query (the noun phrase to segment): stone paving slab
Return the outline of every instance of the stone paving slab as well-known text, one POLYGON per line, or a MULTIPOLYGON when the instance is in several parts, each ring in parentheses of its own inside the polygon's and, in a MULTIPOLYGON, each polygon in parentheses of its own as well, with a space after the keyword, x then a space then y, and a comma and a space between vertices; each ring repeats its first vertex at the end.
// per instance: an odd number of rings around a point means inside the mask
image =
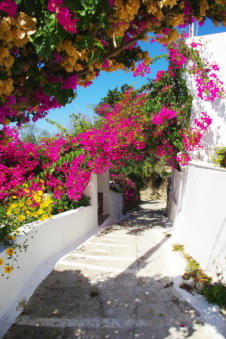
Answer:
POLYGON ((74 338, 87 339, 91 338, 98 339, 106 338, 115 339, 133 339, 137 338, 150 339, 181 339, 185 338, 202 339, 218 339, 207 325, 202 322, 199 315, 190 304, 180 298, 174 288, 173 284, 169 284, 172 278, 169 273, 167 255, 165 246, 167 242, 164 211, 162 204, 146 203, 131 212, 128 219, 103 231, 100 235, 91 239, 82 247, 69 253, 58 262, 51 273, 38 287, 25 307, 23 312, 5 336, 4 339, 15 339, 46 338, 67 339, 74 338))

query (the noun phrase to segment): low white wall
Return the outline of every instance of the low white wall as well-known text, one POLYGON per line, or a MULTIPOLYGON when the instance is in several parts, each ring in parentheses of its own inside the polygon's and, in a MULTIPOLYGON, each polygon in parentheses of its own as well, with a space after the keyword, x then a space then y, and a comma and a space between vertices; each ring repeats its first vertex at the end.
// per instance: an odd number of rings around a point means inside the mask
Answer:
POLYGON ((117 193, 111 190, 110 189, 107 195, 109 200, 109 212, 110 216, 104 221, 102 225, 98 225, 102 228, 104 228, 120 221, 124 220, 127 216, 123 216, 122 208, 123 204, 123 196, 121 193, 117 193))
POLYGON ((122 215, 123 197, 124 196, 120 193, 117 193, 111 190, 109 190, 110 205, 110 214, 115 217, 121 217, 122 215))
MULTIPOLYGON (((10 275, 8 280, 6 277, 0 277, 0 339, 23 310, 22 305, 32 294, 35 289, 39 284, 51 271, 56 262, 65 254, 81 245, 92 236, 99 232, 97 207, 98 203, 97 195, 98 189, 97 175, 93 173, 91 179, 84 193, 90 197, 90 206, 86 207, 81 207, 75 210, 72 210, 56 215, 51 219, 27 225, 21 228, 21 234, 18 238, 18 243, 23 243, 25 239, 28 239, 28 248, 26 252, 19 253, 18 260, 19 269, 15 268, 10 275), (25 234, 22 234, 23 230, 25 234)), ((99 184, 104 190, 110 216, 102 226, 107 226, 120 219, 122 215, 122 195, 110 191, 109 184, 108 173, 98 176, 99 184)), ((7 255, 3 246, 0 250, 0 256, 6 263, 7 255)))
MULTIPOLYGON (((98 233, 97 208, 97 180, 96 175, 93 175, 85 192, 91 199, 91 206, 80 208, 62 213, 42 222, 38 222, 25 226, 21 230, 27 234, 21 234, 18 238, 18 243, 22 243, 27 237, 29 244, 27 251, 19 254, 18 259, 18 263, 19 269, 15 268, 9 276, 9 280, 4 277, 0 277, 0 337, 4 334, 11 325, 22 310, 20 303, 29 298, 38 285, 50 272, 57 261, 69 251, 79 246, 91 236, 98 233)), ((1 247, 0 256, 5 262, 7 258, 5 250, 1 247)))
POLYGON ((216 279, 220 273, 226 282, 226 209, 225 205, 226 185, 226 170, 196 162, 193 162, 181 173, 174 169, 172 181, 172 188, 170 202, 170 207, 169 220, 173 227, 173 236, 176 242, 183 244, 186 252, 199 262, 201 266, 209 275, 216 279))

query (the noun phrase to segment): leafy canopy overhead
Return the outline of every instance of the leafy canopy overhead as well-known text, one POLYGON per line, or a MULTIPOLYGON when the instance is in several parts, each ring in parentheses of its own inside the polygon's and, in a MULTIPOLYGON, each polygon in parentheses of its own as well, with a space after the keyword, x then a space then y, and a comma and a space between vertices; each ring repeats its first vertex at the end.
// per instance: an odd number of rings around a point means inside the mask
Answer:
POLYGON ((135 69, 135 62, 144 60, 145 65, 151 64, 151 59, 146 51, 142 50, 137 44, 138 39, 147 41, 149 32, 157 34, 157 39, 163 43, 169 43, 179 38, 178 27, 182 28, 191 23, 196 19, 201 23, 209 17, 216 25, 220 22, 226 24, 224 0, 157 0, 58 0, 1 0, 0 5, 0 122, 4 126, 13 120, 19 124, 44 117, 50 109, 62 106, 72 101, 76 96, 76 86, 88 86, 101 70, 109 72, 121 69, 126 71, 135 69))

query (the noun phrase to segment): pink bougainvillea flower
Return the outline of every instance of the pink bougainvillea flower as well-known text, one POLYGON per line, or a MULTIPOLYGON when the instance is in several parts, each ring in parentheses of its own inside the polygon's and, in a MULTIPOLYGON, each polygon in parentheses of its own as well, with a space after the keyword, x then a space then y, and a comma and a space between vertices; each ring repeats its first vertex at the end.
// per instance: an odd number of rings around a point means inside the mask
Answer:
POLYGON ((203 19, 202 21, 198 22, 199 27, 202 27, 204 25, 205 21, 203 19))
POLYGON ((163 76, 166 72, 164 71, 158 71, 156 75, 156 77, 154 81, 155 82, 159 81, 163 76))
POLYGON ((163 124, 164 121, 162 116, 158 115, 154 115, 152 119, 152 123, 156 125, 160 125, 163 124))
POLYGON ((162 31, 163 34, 168 35, 168 34, 170 30, 167 28, 163 28, 162 31))
POLYGON ((85 88, 91 85, 92 85, 93 82, 92 81, 88 81, 84 83, 84 86, 85 88))
POLYGON ((109 61, 106 59, 105 59, 102 65, 102 68, 108 68, 110 65, 109 61))
POLYGON ((101 42, 104 47, 107 47, 108 46, 108 42, 106 40, 102 39, 101 38, 101 42))
POLYGON ((215 71, 219 71, 219 66, 217 64, 213 64, 212 67, 213 70, 215 71))
POLYGON ((62 87, 64 89, 75 89, 77 88, 78 80, 78 76, 76 75, 72 75, 68 77, 64 83, 62 87))
POLYGON ((7 99, 9 104, 11 105, 15 105, 16 101, 15 97, 11 96, 8 96, 7 99))
POLYGON ((63 57, 58 53, 55 51, 54 51, 53 55, 56 61, 56 63, 60 63, 63 57))
POLYGON ((144 75, 146 74, 150 74, 150 67, 145 65, 144 61, 141 61, 143 62, 139 64, 136 69, 133 73, 133 76, 136 77, 139 75, 142 77, 146 76, 144 75))
POLYGON ((48 7, 47 7, 49 11, 54 12, 56 12, 58 8, 62 5, 63 1, 64 0, 49 0, 48 5, 48 7))
POLYGON ((200 120, 196 119, 194 121, 195 125, 200 128, 200 129, 204 131, 205 130, 210 126, 212 122, 212 118, 205 113, 206 112, 201 112, 201 116, 200 120))
POLYGON ((180 152, 176 158, 176 159, 182 166, 186 166, 189 162, 190 160, 190 156, 187 154, 180 152))
POLYGON ((71 13, 70 13, 68 8, 66 6, 62 6, 58 11, 57 15, 56 16, 57 19, 59 23, 63 26, 67 25, 70 21, 71 23, 71 13))
POLYGON ((184 14, 187 16, 189 16, 191 11, 191 9, 190 5, 188 1, 185 1, 184 4, 184 14))
POLYGON ((64 28, 67 31, 74 33, 74 34, 77 33, 76 24, 76 23, 78 20, 79 19, 74 16, 72 20, 72 15, 69 11, 69 9, 65 6, 61 6, 63 7, 60 7, 56 16, 56 17, 58 21, 64 28))
POLYGON ((16 3, 12 0, 3 0, 2 2, 1 0, 0 6, 0 10, 5 12, 11 16, 12 17, 14 17, 16 13, 17 9, 17 7, 16 3))
POLYGON ((110 8, 111 7, 115 6, 114 5, 114 0, 108 0, 110 8))
POLYGON ((159 114, 154 115, 152 119, 152 123, 156 125, 160 125, 163 124, 164 120, 164 119, 169 120, 176 118, 177 116, 176 112, 172 109, 167 109, 169 108, 162 106, 164 107, 160 110, 159 114))
POLYGON ((65 30, 71 32, 75 34, 77 33, 76 24, 76 23, 78 20, 76 17, 75 19, 68 21, 68 23, 63 26, 65 30))

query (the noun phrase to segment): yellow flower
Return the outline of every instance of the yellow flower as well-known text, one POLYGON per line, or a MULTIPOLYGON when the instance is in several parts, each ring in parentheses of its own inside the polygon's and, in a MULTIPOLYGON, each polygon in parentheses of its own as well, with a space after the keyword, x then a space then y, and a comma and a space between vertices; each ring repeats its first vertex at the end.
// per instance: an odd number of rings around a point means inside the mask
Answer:
POLYGON ((48 218, 48 216, 47 215, 43 215, 40 219, 42 221, 48 218))
POLYGON ((45 201, 46 204, 49 205, 54 202, 53 201, 50 197, 47 197, 45 201))
POLYGON ((6 267, 5 265, 4 271, 5 273, 10 274, 12 272, 13 268, 11 266, 7 265, 6 267))
POLYGON ((23 207, 24 205, 24 204, 21 200, 19 203, 19 207, 23 207))
POLYGON ((8 215, 12 214, 11 213, 11 208, 9 208, 6 213, 8 215))
POLYGON ((39 203, 41 200, 41 198, 39 196, 35 195, 34 198, 35 202, 39 203))
POLYGON ((34 217, 38 217, 39 214, 38 211, 34 212, 33 215, 34 217))
POLYGON ((42 215, 44 213, 43 209, 39 209, 37 212, 38 215, 42 215))
POLYGON ((19 215, 18 218, 19 221, 24 221, 25 220, 25 216, 23 215, 19 215))
POLYGON ((13 199, 17 199, 17 197, 16 196, 12 196, 13 199))
POLYGON ((43 193, 40 189, 37 193, 38 196, 42 196, 43 194, 43 193))
POLYGON ((19 214, 20 212, 19 208, 18 210, 17 208, 15 211, 16 214, 19 214))
POLYGON ((11 247, 6 249, 6 253, 10 256, 12 256, 14 252, 14 249, 11 247))
POLYGON ((10 235, 8 236, 9 240, 15 240, 15 236, 14 235, 10 235))
POLYGON ((44 201, 40 204, 40 208, 43 209, 47 207, 48 207, 48 203, 45 201, 44 201))
POLYGON ((4 262, 2 258, 0 258, 0 266, 3 265, 4 262))

